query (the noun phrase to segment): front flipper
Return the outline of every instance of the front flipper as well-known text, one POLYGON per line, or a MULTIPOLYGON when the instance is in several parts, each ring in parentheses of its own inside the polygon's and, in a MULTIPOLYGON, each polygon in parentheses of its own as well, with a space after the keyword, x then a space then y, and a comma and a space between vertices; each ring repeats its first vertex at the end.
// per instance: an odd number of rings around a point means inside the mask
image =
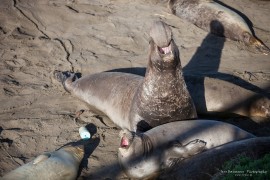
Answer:
POLYGON ((165 154, 164 157, 164 162, 163 166, 167 167, 165 168, 171 167, 177 160, 177 162, 187 158, 191 156, 195 155, 203 151, 207 143, 201 140, 197 139, 192 141, 191 141, 185 145, 183 145, 179 142, 176 141, 172 143, 168 149, 167 149, 165 154))
POLYGON ((33 164, 37 164, 48 159, 49 157, 50 159, 51 154, 49 153, 45 153, 41 155, 40 155, 33 160, 33 164))

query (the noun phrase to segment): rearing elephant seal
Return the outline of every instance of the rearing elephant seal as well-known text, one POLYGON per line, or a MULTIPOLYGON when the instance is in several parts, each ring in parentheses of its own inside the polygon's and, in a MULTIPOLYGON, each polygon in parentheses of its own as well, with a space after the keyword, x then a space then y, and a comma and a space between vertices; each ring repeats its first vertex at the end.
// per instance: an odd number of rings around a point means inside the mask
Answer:
POLYGON ((58 180, 75 180, 77 176, 80 163, 83 158, 84 154, 84 149, 78 146, 68 146, 62 148, 59 150, 52 152, 42 154, 37 157, 32 161, 10 172, 0 179, 3 180, 58 180))
POLYGON ((145 78, 141 76, 127 73, 113 72, 105 72, 89 75, 79 79, 73 73, 55 71, 55 77, 64 84, 65 89, 89 104, 94 108, 99 110, 106 114, 114 123, 123 128, 135 131, 138 127, 142 131, 149 129, 149 126, 154 126, 171 121, 196 118, 196 112, 192 102, 194 102, 197 112, 203 115, 216 114, 214 115, 245 116, 250 117, 255 120, 260 119, 263 121, 268 121, 270 116, 270 99, 267 97, 258 97, 260 95, 231 83, 225 81, 212 78, 185 76, 185 82, 183 79, 179 56, 179 52, 171 36, 171 32, 168 26, 161 22, 156 22, 151 31, 151 35, 149 59, 147 70, 145 78), (169 43, 169 46, 164 46, 169 43), (190 99, 190 94, 193 100, 190 99))
POLYGON ((235 126, 223 122, 207 120, 190 120, 188 121, 180 121, 172 122, 158 126, 144 133, 137 135, 127 130, 122 130, 120 133, 121 142, 118 152, 118 156, 119 162, 128 176, 132 178, 149 178, 157 175, 164 170, 168 169, 177 162, 194 155, 205 149, 209 149, 231 142, 254 137, 255 136, 235 126))
POLYGON ((244 19, 239 15, 235 12, 216 2, 212 0, 169 0, 169 8, 171 9, 172 13, 181 18, 182 18, 207 31, 220 36, 224 36, 230 39, 244 42, 248 46, 250 46, 259 51, 265 54, 269 54, 270 49, 257 39, 253 35, 250 29, 244 19))
POLYGON ((172 38, 172 32, 168 25, 159 21, 153 24, 150 33, 151 38, 150 45, 149 61, 146 74, 144 79, 139 76, 117 72, 106 72, 85 76, 79 79, 76 78, 75 74, 55 71, 55 77, 64 84, 64 88, 98 110, 104 112, 114 123, 122 128, 128 129, 132 131, 144 131, 158 125, 177 120, 196 119, 197 115, 192 99, 187 89, 182 73, 178 49, 172 38))

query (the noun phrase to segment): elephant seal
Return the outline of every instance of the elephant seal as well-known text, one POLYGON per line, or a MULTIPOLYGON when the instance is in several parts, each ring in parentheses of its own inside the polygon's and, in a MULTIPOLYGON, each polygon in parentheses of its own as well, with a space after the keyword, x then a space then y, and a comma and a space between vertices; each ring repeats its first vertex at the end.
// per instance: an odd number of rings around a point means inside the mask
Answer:
POLYGON ((52 152, 45 153, 37 157, 32 161, 10 172, 0 179, 5 180, 17 180, 21 179, 34 180, 38 179, 41 180, 75 180, 77 176, 78 172, 79 166, 84 155, 84 149, 79 146, 68 146, 62 148, 59 150, 52 152))
POLYGON ((186 84, 194 102, 198 115, 213 115, 221 117, 225 117, 242 116, 249 117, 258 123, 263 122, 269 121, 270 115, 270 101, 269 97, 258 94, 234 84, 226 81, 208 77, 203 77, 188 75, 184 75, 186 84))
MULTIPOLYGON (((213 179, 223 179, 222 176, 214 178, 212 177, 221 170, 224 165, 224 163, 233 159, 237 160, 238 159, 237 155, 244 154, 245 157, 250 157, 254 159, 260 158, 266 154, 269 154, 270 146, 270 137, 256 137, 229 143, 209 150, 201 153, 198 155, 192 157, 174 165, 173 167, 163 172, 158 178, 160 180, 168 180, 166 179, 175 180, 182 179, 183 176, 186 179, 194 179, 198 180, 213 179)), ((250 174, 245 172, 246 175, 252 175, 252 179, 257 179, 257 174, 250 174)), ((265 170, 269 175, 269 170, 268 172, 263 167, 262 169, 258 167, 258 169, 253 170, 265 170)))
POLYGON ((266 46, 254 36, 249 27, 245 21, 240 15, 226 7, 212 0, 170 0, 168 5, 172 13, 179 17, 184 19, 192 23, 200 28, 217 35, 228 38, 233 40, 238 41, 244 42, 247 46, 253 47, 255 50, 267 55, 270 51, 270 49, 266 46))
POLYGON ((160 172, 169 168, 177 162, 190 156, 197 154, 203 150, 207 150, 231 142, 254 137, 255 136, 235 126, 222 122, 210 120, 191 120, 187 121, 178 121, 172 122, 158 126, 143 133, 138 135, 127 130, 122 130, 120 133, 121 143, 118 152, 118 159, 123 169, 130 178, 148 178, 153 176, 157 176, 160 172))
POLYGON ((156 21, 153 25, 150 31, 150 50, 147 71, 144 79, 139 76, 117 72, 106 72, 95 74, 85 76, 79 79, 72 73, 55 71, 55 77, 64 84, 65 89, 89 104, 96 109, 101 111, 107 115, 114 123, 122 128, 128 129, 132 131, 144 131, 158 125, 177 120, 184 120, 197 118, 196 110, 191 97, 187 89, 182 73, 182 68, 180 62, 179 51, 172 37, 172 32, 168 25, 160 21, 156 21))
POLYGON ((104 72, 85 76, 79 79, 75 73, 55 71, 54 74, 56 79, 64 84, 65 89, 89 104, 92 109, 96 109, 106 114, 116 125, 136 132, 137 128, 141 131, 145 131, 150 128, 170 121, 192 119, 197 117, 193 102, 199 115, 209 115, 244 116, 249 117, 255 120, 264 121, 269 119, 270 115, 270 99, 231 83, 218 79, 193 76, 186 76, 182 77, 182 70, 179 57, 179 52, 172 38, 172 34, 167 25, 161 22, 156 22, 152 28, 150 34, 152 38, 150 42, 150 47, 149 60, 145 77, 128 73, 114 72, 104 72), (169 46, 162 48, 164 45, 170 42, 169 46))

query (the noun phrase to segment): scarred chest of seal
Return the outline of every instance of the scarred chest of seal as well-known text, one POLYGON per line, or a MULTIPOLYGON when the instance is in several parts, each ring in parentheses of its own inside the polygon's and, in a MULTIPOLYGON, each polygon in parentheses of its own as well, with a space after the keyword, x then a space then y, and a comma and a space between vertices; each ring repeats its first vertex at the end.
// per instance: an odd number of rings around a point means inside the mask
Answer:
MULTIPOLYGON (((193 101, 187 89, 182 73, 182 69, 179 56, 179 51, 172 37, 171 29, 164 22, 156 22, 153 26, 150 32, 151 37, 149 58, 146 75, 140 87, 134 97, 134 103, 131 109, 130 117, 131 121, 140 124, 140 122, 146 122, 148 126, 152 127, 172 121, 181 120, 193 119, 197 117, 197 115, 193 101)), ((139 129, 145 127, 138 127, 139 129)))

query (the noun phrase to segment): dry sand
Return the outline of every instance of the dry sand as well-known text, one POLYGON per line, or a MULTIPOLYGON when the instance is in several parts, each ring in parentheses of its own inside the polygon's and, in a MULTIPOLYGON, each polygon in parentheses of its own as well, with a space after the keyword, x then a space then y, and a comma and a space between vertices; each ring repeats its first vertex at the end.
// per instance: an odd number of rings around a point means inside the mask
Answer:
MULTIPOLYGON (((1 0, 0 7, 0 87, 0 138, 1 142, 0 155, 0 176, 31 160, 45 151, 52 151, 66 144, 80 140, 78 130, 79 126, 88 125, 93 137, 86 149, 87 153, 82 165, 80 178, 93 179, 126 179, 117 162, 118 135, 119 129, 104 116, 87 110, 82 114, 78 123, 74 122, 75 112, 88 109, 87 105, 68 94, 52 76, 54 70, 68 70, 82 73, 82 75, 115 69, 142 67, 138 70, 146 68, 150 25, 155 20, 162 20, 171 26, 176 42, 179 47, 183 68, 191 59, 195 60, 205 57, 208 61, 199 62, 186 67, 185 73, 208 75, 230 79, 241 78, 248 83, 255 85, 269 92, 270 80, 270 56, 255 54, 246 50, 237 42, 213 36, 191 24, 170 14, 163 3, 154 1, 136 0, 44 0, 40 1, 24 0, 1 0)), ((242 0, 223 0, 221 1, 245 14, 253 24, 255 34, 270 48, 270 1, 242 0)), ((244 123, 240 123, 242 127, 258 135, 270 135, 269 127, 256 125, 251 128, 244 123)), ((244 121, 246 119, 229 119, 230 122, 244 121)))

